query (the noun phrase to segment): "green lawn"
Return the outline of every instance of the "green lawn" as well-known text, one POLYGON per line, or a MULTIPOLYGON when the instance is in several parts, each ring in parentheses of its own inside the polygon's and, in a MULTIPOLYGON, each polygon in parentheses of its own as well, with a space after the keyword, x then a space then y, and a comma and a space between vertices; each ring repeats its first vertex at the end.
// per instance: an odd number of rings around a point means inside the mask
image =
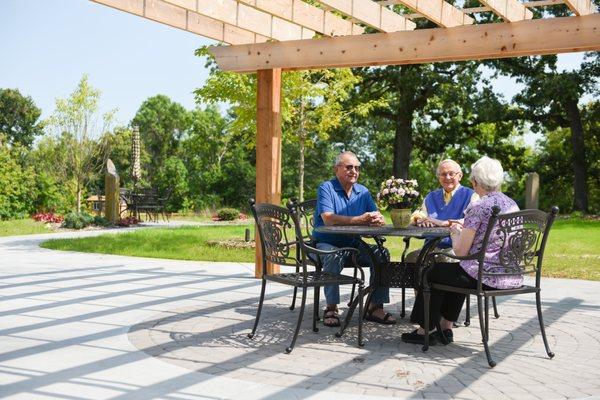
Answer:
MULTIPOLYGON (((43 243, 42 247, 54 249, 162 258, 191 260, 254 262, 254 252, 250 249, 231 249, 207 246, 207 240, 234 238, 243 239, 246 226, 216 226, 214 227, 190 227, 167 229, 145 229, 123 234, 91 238, 50 240, 43 243)), ((546 276, 595 280, 600 280, 600 221, 557 220, 551 232, 545 257, 544 270, 546 276)), ((402 238, 392 238, 386 242, 394 258, 399 258, 403 248, 402 238)), ((413 239, 411 247, 417 248, 420 242, 413 239)))
POLYGON ((207 241, 228 238, 236 238, 243 239, 246 228, 251 226, 218 226, 167 228, 151 228, 113 235, 75 239, 53 239, 42 243, 41 247, 52 249, 137 256, 144 257, 190 260, 250 262, 254 260, 254 249, 229 249, 221 247, 207 245, 207 241))
POLYGON ((0 221, 0 237, 3 236, 24 235, 42 233, 48 233, 53 232, 45 224, 41 222, 37 222, 31 219, 20 219, 18 220, 0 221))

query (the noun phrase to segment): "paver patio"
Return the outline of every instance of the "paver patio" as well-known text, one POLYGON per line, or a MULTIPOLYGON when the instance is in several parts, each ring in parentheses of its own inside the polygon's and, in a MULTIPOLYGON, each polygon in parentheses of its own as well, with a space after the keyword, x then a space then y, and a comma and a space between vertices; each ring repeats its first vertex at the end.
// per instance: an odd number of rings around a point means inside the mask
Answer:
MULTIPOLYGON (((491 321, 491 349, 499 365, 491 370, 487 365, 476 316, 471 326, 455 329, 455 344, 433 347, 423 354, 419 346, 400 343, 399 334, 412 328, 405 319, 393 327, 365 323, 366 347, 356 348, 354 327, 341 339, 335 337, 332 329, 321 327, 319 334, 312 333, 308 314, 292 355, 284 354, 298 311, 288 311, 292 292, 287 287, 270 284, 267 289, 267 299, 256 339, 247 339, 254 317, 261 282, 253 278, 254 264, 193 262, 53 251, 39 248, 39 242, 56 234, 0 238, 0 397, 15 399, 59 398, 66 399, 286 399, 367 398, 489 399, 498 397, 520 399, 600 398, 600 282, 544 279, 542 295, 548 337, 556 358, 547 359, 539 333, 533 297, 519 296, 499 302, 500 319, 491 321)), ((392 311, 398 312, 400 292, 392 290, 392 311)), ((96 233, 70 233, 71 237, 96 233)))

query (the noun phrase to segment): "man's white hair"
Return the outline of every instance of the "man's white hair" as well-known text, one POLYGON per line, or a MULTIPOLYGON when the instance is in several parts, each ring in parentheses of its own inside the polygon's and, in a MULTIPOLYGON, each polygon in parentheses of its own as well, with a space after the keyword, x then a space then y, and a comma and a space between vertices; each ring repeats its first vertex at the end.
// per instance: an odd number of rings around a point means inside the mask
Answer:
MULTIPOLYGON (((345 151, 338 154, 338 155, 335 160, 334 165, 334 167, 340 165, 341 161, 344 156, 348 155, 352 156, 358 160, 358 158, 355 153, 354 153, 350 151, 345 151)), ((359 166, 360 164, 360 159, 359 161, 359 166)))
POLYGON ((450 164, 454 166, 457 170, 457 172, 462 172, 461 166, 455 161, 451 159, 448 158, 441 161, 440 162, 437 167, 436 172, 437 175, 439 175, 441 168, 444 164, 450 164))
POLYGON ((497 160, 484 156, 471 165, 471 179, 475 181, 485 190, 489 192, 501 190, 500 189, 504 179, 504 172, 500 162, 497 160))

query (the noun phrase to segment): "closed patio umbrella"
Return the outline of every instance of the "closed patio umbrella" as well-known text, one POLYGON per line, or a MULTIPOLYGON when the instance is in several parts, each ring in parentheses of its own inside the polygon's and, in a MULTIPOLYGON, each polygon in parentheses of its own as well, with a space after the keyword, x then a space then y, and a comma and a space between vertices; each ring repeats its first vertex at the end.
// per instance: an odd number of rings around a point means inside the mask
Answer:
POLYGON ((134 125, 132 135, 132 152, 131 173, 131 177, 133 182, 133 186, 136 187, 138 182, 141 180, 140 151, 140 144, 139 127, 134 125))

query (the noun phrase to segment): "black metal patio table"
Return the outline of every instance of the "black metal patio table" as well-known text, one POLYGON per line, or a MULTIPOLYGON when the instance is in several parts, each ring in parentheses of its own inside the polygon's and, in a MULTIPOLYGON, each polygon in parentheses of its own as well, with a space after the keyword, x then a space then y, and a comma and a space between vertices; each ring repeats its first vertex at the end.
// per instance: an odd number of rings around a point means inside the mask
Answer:
MULTIPOLYGON (((430 228, 411 226, 404 228, 396 228, 391 225, 379 226, 339 225, 316 227, 315 231, 323 233, 355 236, 359 238, 373 238, 382 251, 385 237, 405 237, 423 239, 427 239, 418 256, 415 264, 388 260, 382 261, 371 253, 371 257, 375 265, 374 276, 371 284, 366 289, 366 293, 370 294, 375 287, 402 288, 402 308, 401 317, 405 317, 405 288, 416 288, 419 284, 424 260, 443 238, 449 237, 450 233, 449 228, 436 227, 430 228)), ((349 307, 356 308, 356 300, 349 307)))

